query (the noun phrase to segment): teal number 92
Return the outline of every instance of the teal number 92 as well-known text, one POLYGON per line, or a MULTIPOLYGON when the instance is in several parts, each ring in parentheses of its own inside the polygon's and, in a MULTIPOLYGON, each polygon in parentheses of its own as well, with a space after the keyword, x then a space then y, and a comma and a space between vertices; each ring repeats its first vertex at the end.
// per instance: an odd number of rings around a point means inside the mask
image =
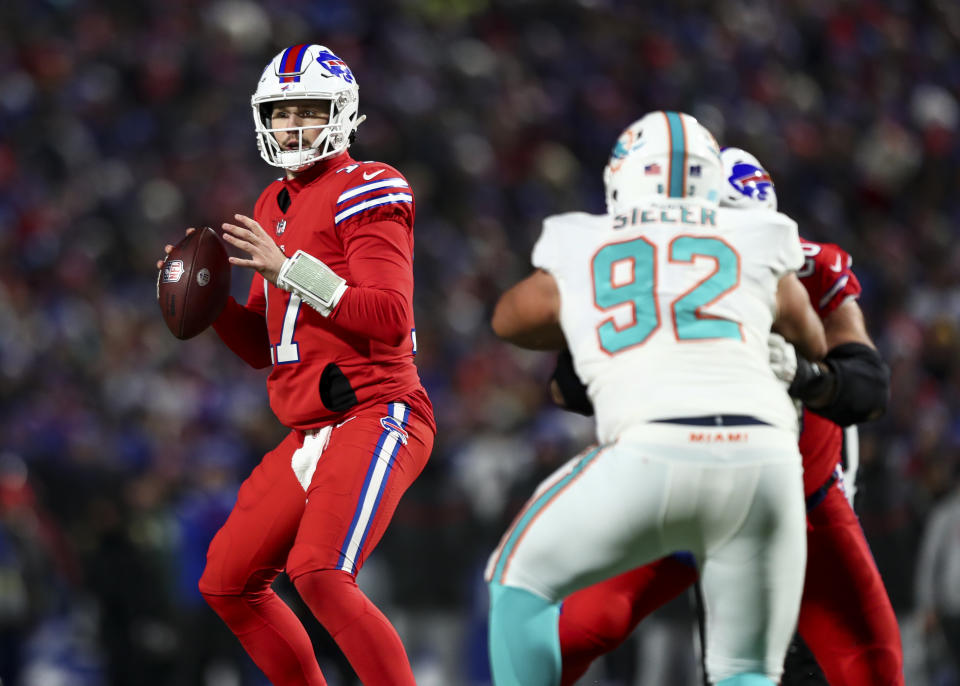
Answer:
POLYGON ((656 247, 641 237, 629 241, 605 245, 594 257, 592 264, 595 302, 598 307, 604 310, 628 303, 632 304, 634 323, 624 328, 618 328, 611 317, 598 326, 598 334, 601 347, 611 354, 642 343, 659 327, 659 314, 655 292, 656 247), (632 279, 622 284, 615 283, 614 265, 628 261, 632 279))
MULTIPOLYGON (((600 345, 606 352, 613 354, 643 343, 660 327, 660 315, 657 300, 656 246, 642 237, 627 241, 605 245, 595 254, 592 264, 595 303, 600 309, 605 310, 626 304, 632 304, 633 323, 619 328, 610 317, 597 327, 600 345), (615 278, 615 266, 623 262, 630 275, 626 278, 615 278)), ((671 263, 692 263, 697 256, 714 259, 716 266, 711 274, 675 299, 670 306, 676 339, 680 341, 727 339, 743 340, 739 324, 735 321, 702 314, 701 308, 718 300, 739 285, 739 255, 719 237, 678 236, 669 245, 671 263)))

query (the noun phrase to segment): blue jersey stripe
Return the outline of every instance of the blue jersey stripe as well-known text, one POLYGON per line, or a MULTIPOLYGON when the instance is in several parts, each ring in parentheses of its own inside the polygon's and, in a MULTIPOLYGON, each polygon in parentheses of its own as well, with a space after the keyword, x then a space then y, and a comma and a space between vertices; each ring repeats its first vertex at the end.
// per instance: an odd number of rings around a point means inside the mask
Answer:
POLYGON ((402 178, 397 177, 384 179, 357 186, 345 191, 338 197, 337 204, 339 205, 348 200, 368 192, 382 188, 404 188, 408 187, 408 183, 402 178))
POLYGON ((390 194, 369 198, 359 203, 350 206, 335 215, 335 225, 346 219, 358 213, 377 206, 390 203, 412 203, 413 199, 412 195, 408 193, 392 193, 390 194))
POLYGON ((686 163, 686 152, 685 129, 680 115, 675 112, 665 112, 668 125, 671 144, 671 150, 668 189, 668 197, 680 198, 685 197, 686 163))
POLYGON ((512 532, 504 545, 492 575, 492 582, 504 584, 503 574, 517 544, 530 525, 552 500, 583 472, 587 465, 593 461, 603 449, 598 447, 585 455, 569 473, 539 496, 516 523, 512 532))

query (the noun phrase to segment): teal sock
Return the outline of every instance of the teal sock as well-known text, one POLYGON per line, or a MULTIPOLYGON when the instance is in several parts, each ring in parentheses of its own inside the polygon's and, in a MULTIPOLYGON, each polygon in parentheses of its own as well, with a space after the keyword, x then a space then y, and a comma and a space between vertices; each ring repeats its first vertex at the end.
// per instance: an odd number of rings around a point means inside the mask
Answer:
POLYGON ((757 673, 745 673, 717 682, 716 686, 776 686, 774 681, 765 675, 757 673))
POLYGON ((489 647, 494 686, 555 686, 560 683, 561 671, 561 656, 558 632, 559 604, 550 602, 540 596, 522 589, 490 583, 489 647))

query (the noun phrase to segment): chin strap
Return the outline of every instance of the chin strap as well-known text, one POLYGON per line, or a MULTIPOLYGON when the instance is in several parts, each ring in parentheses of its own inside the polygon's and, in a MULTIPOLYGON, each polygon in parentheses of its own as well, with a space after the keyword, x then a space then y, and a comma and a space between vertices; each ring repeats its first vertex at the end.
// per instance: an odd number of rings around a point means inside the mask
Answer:
POLYGON ((295 254, 284 261, 277 278, 277 286, 282 289, 298 296, 322 315, 328 317, 339 302, 348 287, 344 279, 338 275, 320 260, 299 249, 295 254))

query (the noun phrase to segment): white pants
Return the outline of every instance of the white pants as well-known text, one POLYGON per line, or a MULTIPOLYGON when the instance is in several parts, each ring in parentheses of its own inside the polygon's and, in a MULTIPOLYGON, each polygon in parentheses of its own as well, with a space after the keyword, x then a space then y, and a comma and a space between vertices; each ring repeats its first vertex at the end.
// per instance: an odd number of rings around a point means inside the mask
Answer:
POLYGON ((581 588, 678 551, 691 551, 699 563, 706 613, 708 677, 715 682, 743 672, 765 673, 775 681, 779 680, 787 647, 795 628, 803 584, 806 556, 805 519, 801 461, 794 433, 768 426, 706 427, 654 423, 638 426, 612 444, 589 451, 567 463, 542 483, 511 526, 487 565, 487 578, 505 586, 520 587, 555 602, 581 588))

